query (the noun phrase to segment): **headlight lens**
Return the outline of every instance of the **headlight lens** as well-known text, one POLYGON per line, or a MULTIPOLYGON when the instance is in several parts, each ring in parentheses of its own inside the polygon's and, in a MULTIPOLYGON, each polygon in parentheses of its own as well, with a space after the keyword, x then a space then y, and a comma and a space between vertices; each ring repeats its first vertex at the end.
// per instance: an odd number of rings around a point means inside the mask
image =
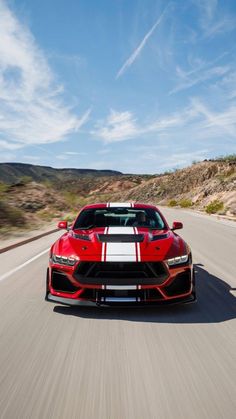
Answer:
POLYGON ((174 258, 168 259, 166 261, 168 265, 168 266, 172 266, 185 263, 188 261, 188 255, 182 255, 184 256, 179 256, 174 258))
POLYGON ((55 263, 70 266, 74 266, 75 264, 79 259, 78 257, 67 257, 53 254, 52 257, 52 262, 55 263))

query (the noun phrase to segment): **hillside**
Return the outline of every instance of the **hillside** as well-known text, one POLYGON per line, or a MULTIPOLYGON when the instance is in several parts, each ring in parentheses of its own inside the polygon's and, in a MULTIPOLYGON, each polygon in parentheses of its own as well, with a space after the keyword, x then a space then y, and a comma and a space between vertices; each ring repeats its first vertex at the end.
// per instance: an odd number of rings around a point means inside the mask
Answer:
POLYGON ((17 182, 23 177, 29 177, 32 181, 41 182, 46 180, 55 182, 55 181, 76 179, 80 176, 116 176, 121 174, 121 172, 109 170, 82 169, 75 169, 71 168, 59 169, 52 168, 52 167, 21 163, 0 163, 0 181, 7 183, 12 183, 17 182))
POLYGON ((236 217, 236 159, 232 158, 199 162, 186 168, 159 175, 126 175, 113 171, 89 171, 81 172, 82 169, 56 169, 39 166, 14 164, 0 164, 2 179, 0 183, 0 233, 7 234, 13 230, 25 228, 32 229, 54 219, 65 218, 72 219, 80 207, 88 203, 114 201, 130 201, 149 202, 161 205, 177 206, 205 211, 209 213, 216 213, 236 217), (6 173, 9 169, 9 177, 6 173))
POLYGON ((204 210, 211 201, 216 200, 220 201, 223 205, 221 213, 227 213, 230 215, 236 215, 236 161, 205 161, 193 165, 187 168, 175 171, 175 172, 153 178, 138 186, 133 188, 122 195, 123 199, 130 199, 144 201, 150 201, 165 205, 169 205, 173 206, 178 205, 185 207, 191 207, 204 210))

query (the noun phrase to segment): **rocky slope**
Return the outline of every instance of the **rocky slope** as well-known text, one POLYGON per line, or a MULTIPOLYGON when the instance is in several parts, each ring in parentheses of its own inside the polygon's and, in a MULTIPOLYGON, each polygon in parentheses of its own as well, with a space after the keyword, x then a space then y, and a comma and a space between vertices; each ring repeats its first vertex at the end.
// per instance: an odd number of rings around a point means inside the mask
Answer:
POLYGON ((236 158, 199 162, 189 167, 172 172, 158 175, 125 175, 111 171, 105 177, 103 172, 98 175, 93 173, 81 174, 78 169, 76 173, 71 169, 66 169, 66 175, 64 169, 51 169, 56 170, 57 176, 47 178, 45 168, 31 165, 30 171, 38 181, 32 181, 32 176, 26 175, 27 171, 19 172, 21 166, 17 166, 18 173, 12 184, 11 177, 7 179, 8 183, 0 182, 0 232, 7 234, 13 229, 26 228, 31 228, 54 219, 62 217, 73 218, 80 207, 88 203, 114 201, 130 201, 149 202, 163 205, 178 206, 206 211, 210 213, 218 213, 236 217, 236 158), (40 176, 44 179, 39 182, 40 176))
POLYGON ((227 214, 236 215, 236 162, 214 161, 204 161, 166 175, 156 177, 149 180, 134 188, 122 195, 123 199, 131 199, 145 201, 150 201, 161 204, 169 204, 175 200, 177 204, 186 201, 186 206, 189 206, 203 210, 208 204, 214 200, 220 200, 223 204, 222 212, 227 214), (190 204, 187 205, 187 200, 190 204))

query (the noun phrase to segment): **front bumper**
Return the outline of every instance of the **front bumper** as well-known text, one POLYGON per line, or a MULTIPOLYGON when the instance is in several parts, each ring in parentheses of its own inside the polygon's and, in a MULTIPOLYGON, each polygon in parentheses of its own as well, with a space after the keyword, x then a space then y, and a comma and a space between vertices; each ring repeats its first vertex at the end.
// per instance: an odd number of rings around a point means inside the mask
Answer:
POLYGON ((124 277, 112 278, 111 281, 109 275, 103 278, 103 273, 96 279, 91 280, 90 275, 81 283, 81 278, 78 278, 78 270, 70 268, 63 268, 56 266, 51 266, 48 274, 46 300, 67 305, 85 305, 90 306, 95 305, 99 306, 108 305, 119 305, 123 306, 145 305, 172 304, 195 301, 195 289, 193 269, 192 264, 180 266, 174 268, 166 269, 166 274, 164 277, 162 272, 158 270, 158 274, 156 278, 135 278, 131 269, 131 278, 124 277))

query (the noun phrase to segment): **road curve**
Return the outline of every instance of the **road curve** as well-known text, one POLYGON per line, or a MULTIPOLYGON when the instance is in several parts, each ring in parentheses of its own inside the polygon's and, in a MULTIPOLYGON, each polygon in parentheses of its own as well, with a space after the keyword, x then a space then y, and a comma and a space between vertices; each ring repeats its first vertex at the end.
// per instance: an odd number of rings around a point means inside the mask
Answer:
POLYGON ((192 247, 197 275, 198 300, 196 304, 170 307, 125 309, 111 308, 70 308, 44 302, 45 273, 47 262, 47 249, 60 233, 56 233, 0 255, 0 419, 61 419, 87 418, 106 419, 141 419, 145 418, 172 419, 234 419, 236 414, 236 279, 235 272, 236 238, 236 224, 217 220, 185 211, 162 209, 169 222, 175 220, 184 222, 184 228, 180 233, 192 247))

